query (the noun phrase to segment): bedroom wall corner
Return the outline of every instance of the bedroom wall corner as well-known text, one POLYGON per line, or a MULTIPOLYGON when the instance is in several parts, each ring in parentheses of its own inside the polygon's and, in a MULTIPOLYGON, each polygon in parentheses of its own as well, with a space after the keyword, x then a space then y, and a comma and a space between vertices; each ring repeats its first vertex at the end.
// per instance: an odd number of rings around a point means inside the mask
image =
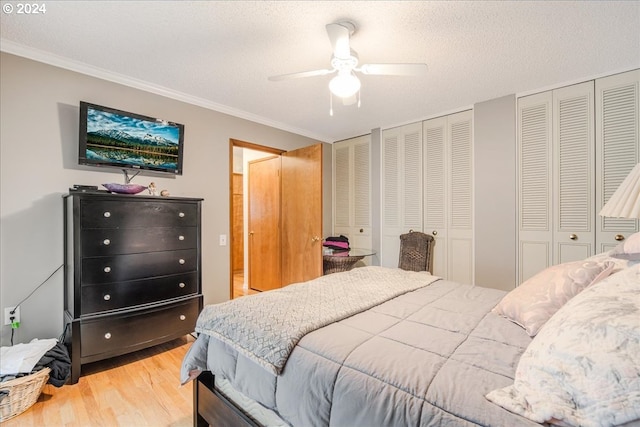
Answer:
POLYGON ((516 210, 517 205, 516 132, 516 99, 514 94, 474 104, 474 201, 475 283, 480 286, 509 290, 514 289, 516 282, 517 221, 516 210))

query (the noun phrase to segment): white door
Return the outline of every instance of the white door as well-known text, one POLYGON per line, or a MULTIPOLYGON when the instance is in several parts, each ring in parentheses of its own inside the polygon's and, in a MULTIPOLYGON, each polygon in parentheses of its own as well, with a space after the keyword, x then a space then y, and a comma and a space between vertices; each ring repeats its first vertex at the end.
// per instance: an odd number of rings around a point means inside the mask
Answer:
MULTIPOLYGON (((372 249, 371 220, 371 151, 370 134, 339 142, 333 144, 334 174, 334 234, 348 236, 351 248, 372 249)), ((370 256, 364 259, 365 264, 370 264, 370 256)))
POLYGON ((518 232, 519 236, 518 259, 518 283, 521 283, 552 264, 552 240, 553 236, 552 213, 552 110, 552 93, 550 91, 518 99, 517 116, 518 128, 518 178, 519 182, 518 201, 518 232))
POLYGON ((473 266, 473 182, 472 111, 466 111, 448 116, 448 138, 450 146, 448 168, 448 204, 448 255, 447 259, 448 267, 447 279, 462 283, 474 283, 473 266))
POLYGON ((597 157, 596 170, 596 253, 604 252, 613 248, 632 233, 640 231, 640 221, 633 219, 609 218, 599 217, 598 213, 634 166, 640 161, 640 70, 632 71, 596 80, 596 150, 597 157))
POLYGON ((441 117, 432 119, 423 122, 424 155, 424 227, 425 233, 430 233, 435 238, 433 274, 445 278, 448 274, 447 258, 448 254, 447 214, 448 200, 448 190, 447 179, 448 173, 447 136, 447 117, 441 117))
POLYGON ((553 264, 557 264, 584 259, 594 254, 595 238, 595 190, 594 95, 594 85, 592 81, 559 89, 553 91, 553 189, 554 197, 553 210, 554 232, 553 238, 554 250, 553 264))
POLYGON ((382 206, 381 249, 380 260, 382 266, 391 267, 398 267, 400 241, 398 236, 411 230, 422 231, 422 181, 422 123, 418 122, 400 127, 382 131, 382 164, 381 183, 382 195, 381 200, 382 206))

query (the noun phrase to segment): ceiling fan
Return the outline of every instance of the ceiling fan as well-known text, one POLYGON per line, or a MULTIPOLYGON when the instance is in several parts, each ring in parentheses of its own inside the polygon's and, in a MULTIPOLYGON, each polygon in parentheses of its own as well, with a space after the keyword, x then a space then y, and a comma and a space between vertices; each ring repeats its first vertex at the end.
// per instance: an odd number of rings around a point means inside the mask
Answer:
MULTIPOLYGON (((325 25, 333 50, 330 64, 332 68, 278 75, 269 77, 270 81, 278 81, 296 78, 320 76, 338 73, 331 80, 329 84, 330 93, 342 99, 344 105, 349 105, 357 102, 360 107, 360 93, 361 83, 355 72, 367 75, 390 75, 401 76, 424 75, 427 70, 427 65, 423 63, 400 63, 364 64, 358 67, 358 55, 350 46, 350 36, 355 33, 356 27, 352 22, 346 21, 325 25)), ((333 115, 332 102, 332 97, 330 94, 330 115, 333 115)))

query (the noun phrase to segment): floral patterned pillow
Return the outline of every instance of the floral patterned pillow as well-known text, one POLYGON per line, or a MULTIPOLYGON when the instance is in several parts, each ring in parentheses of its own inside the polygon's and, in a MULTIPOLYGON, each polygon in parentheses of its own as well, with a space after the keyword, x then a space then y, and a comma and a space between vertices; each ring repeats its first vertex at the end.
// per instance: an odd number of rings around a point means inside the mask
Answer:
POLYGON ((615 426, 640 420, 640 265, 635 265, 610 276, 572 299, 551 318, 525 350, 517 366, 513 385, 487 393, 487 399, 510 411, 541 423, 546 422, 562 426, 615 426))
POLYGON ((502 316, 523 327, 530 336, 535 336, 543 325, 566 303, 573 297, 589 286, 601 280, 609 275, 615 266, 613 262, 600 262, 585 260, 552 266, 538 273, 507 294, 492 310, 496 314, 502 316))

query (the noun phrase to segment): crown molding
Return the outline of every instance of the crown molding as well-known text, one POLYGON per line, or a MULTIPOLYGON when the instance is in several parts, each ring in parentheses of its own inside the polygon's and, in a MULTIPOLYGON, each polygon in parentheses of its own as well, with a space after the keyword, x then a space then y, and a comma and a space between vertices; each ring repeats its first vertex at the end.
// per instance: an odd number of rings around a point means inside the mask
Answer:
POLYGON ((323 142, 332 142, 333 138, 326 135, 320 135, 257 115, 210 101, 206 99, 187 94, 125 75, 113 72, 78 61, 23 45, 0 37, 0 51, 86 75, 126 86, 162 96, 249 121, 303 136, 323 142))

